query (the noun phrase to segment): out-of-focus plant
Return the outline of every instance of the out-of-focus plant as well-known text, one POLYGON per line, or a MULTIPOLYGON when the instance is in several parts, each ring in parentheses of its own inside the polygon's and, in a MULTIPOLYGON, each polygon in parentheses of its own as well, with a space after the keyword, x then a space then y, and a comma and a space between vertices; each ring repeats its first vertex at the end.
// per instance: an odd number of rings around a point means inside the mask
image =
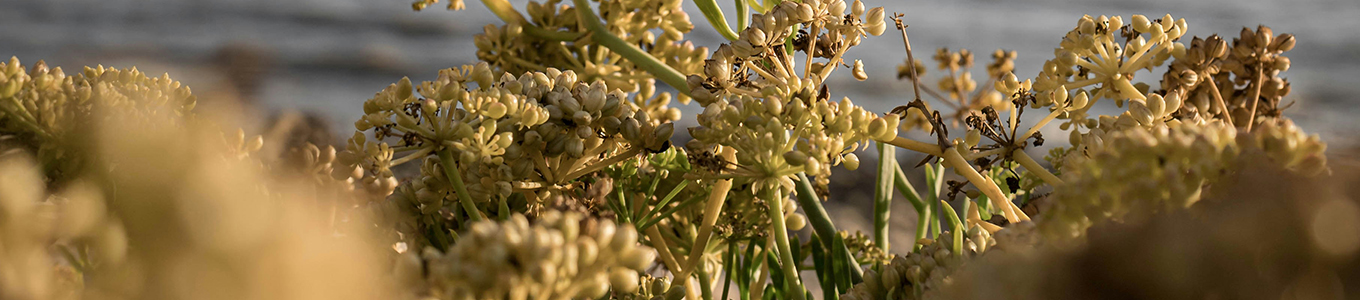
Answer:
MULTIPOLYGON (((996 286, 1018 286, 1022 297, 1034 286, 980 280, 979 270, 1050 272, 1105 240, 1098 229, 1202 209, 1202 202, 1229 194, 1224 181, 1263 166, 1306 177, 1327 173, 1325 144, 1281 115, 1290 84, 1283 76, 1295 38, 1261 26, 1228 43, 1217 36, 1181 43, 1189 23, 1170 17, 1081 17, 1034 79, 1014 75, 1016 52, 996 50, 979 86, 972 51, 940 49, 932 56, 943 76, 933 85, 922 85, 927 67, 915 59, 902 16, 890 17, 901 33, 907 58, 897 74, 912 81, 914 96, 886 114, 867 111, 826 83, 841 66, 864 81, 869 73, 849 49, 887 31, 889 15, 858 0, 736 1, 737 22, 730 24, 714 0, 694 2, 726 42, 710 50, 684 40, 693 27, 679 0, 530 1, 523 15, 504 0, 482 1, 505 25, 488 25, 474 38, 479 62, 443 70, 430 82, 401 79, 364 102, 352 136, 341 146, 305 144, 262 152, 266 140, 212 125, 193 111, 195 97, 170 77, 150 78, 133 69, 89 68, 73 77, 39 63, 27 71, 14 59, 0 68, 0 298, 266 298, 285 297, 449 299, 800 299, 814 296, 813 283, 825 299, 908 299, 994 295, 996 286), (876 148, 872 234, 838 230, 822 205, 834 167, 860 168, 859 150, 876 148), (906 199, 918 215, 912 245, 893 249, 888 242, 894 192, 906 199), (674 99, 703 106, 683 146, 671 145, 681 110, 669 106, 674 99), (1056 130, 1071 143, 1048 151, 1049 168, 1030 156, 1056 130), (898 147, 926 155, 926 160, 905 167, 897 159, 898 147), (1136 74, 1165 66, 1159 86, 1134 80, 1136 74), (926 173, 923 187, 907 180, 913 165, 926 173), (1110 102, 1119 108, 1114 115, 1096 115, 1095 105, 1110 102), (1020 126, 1026 110, 1043 113, 1035 123, 1020 126), (919 128, 931 141, 908 138, 919 128)), ((1326 225, 1356 218, 1334 212, 1326 225)), ((438 1, 423 0, 412 5, 418 11, 438 1)))

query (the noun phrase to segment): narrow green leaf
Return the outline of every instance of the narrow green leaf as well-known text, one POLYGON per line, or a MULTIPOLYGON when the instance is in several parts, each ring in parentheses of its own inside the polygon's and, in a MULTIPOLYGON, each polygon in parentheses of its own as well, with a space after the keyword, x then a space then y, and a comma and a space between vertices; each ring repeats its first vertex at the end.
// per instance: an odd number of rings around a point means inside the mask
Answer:
POLYGON ((688 185, 689 181, 688 180, 682 181, 675 187, 649 211, 643 216, 639 217, 640 223, 646 223, 651 222, 666 205, 688 185))
POLYGON ((942 200, 941 199, 940 204, 944 211, 945 216, 947 217, 953 228, 951 232, 953 236, 952 239, 951 252, 957 255, 962 255, 963 233, 966 230, 964 225, 961 221, 959 216, 949 203, 942 200))
POLYGON ((724 255, 724 282, 722 286, 722 292, 721 299, 730 299, 728 297, 734 274, 736 269, 738 246, 735 241, 728 241, 728 249, 724 255))
POLYGON ((703 201, 700 200, 706 199, 705 195, 699 195, 695 197, 687 200, 674 207, 667 209, 640 227, 643 230, 668 217, 675 213, 675 212, 703 201))
POLYGON ((855 270, 861 269, 854 261, 852 254, 849 253, 843 238, 840 234, 836 234, 833 238, 833 251, 838 252, 838 259, 832 264, 839 269, 836 285, 837 288, 842 291, 848 290, 854 284, 851 280, 850 276, 844 276, 855 270))

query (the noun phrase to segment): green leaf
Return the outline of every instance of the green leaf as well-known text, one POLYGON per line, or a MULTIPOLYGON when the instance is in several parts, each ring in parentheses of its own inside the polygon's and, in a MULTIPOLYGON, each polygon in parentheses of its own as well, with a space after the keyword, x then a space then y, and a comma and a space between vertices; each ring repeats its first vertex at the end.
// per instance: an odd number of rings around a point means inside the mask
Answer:
POLYGON ((963 233, 966 229, 955 210, 945 201, 941 200, 940 204, 946 216, 952 225, 952 229, 951 234, 953 235, 952 239, 951 252, 957 255, 962 255, 963 233))

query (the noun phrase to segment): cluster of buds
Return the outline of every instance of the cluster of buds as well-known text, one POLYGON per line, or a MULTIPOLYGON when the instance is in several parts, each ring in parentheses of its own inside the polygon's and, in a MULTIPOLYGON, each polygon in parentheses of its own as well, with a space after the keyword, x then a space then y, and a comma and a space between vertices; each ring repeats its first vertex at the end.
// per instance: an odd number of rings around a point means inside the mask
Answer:
MULTIPOLYGON (((850 13, 846 13, 847 6, 844 0, 819 0, 804 3, 786 2, 779 4, 766 13, 753 15, 751 26, 741 31, 736 41, 720 46, 710 59, 704 61, 702 73, 686 78, 690 95, 702 105, 706 106, 730 95, 742 95, 756 97, 779 95, 786 99, 801 92, 816 90, 837 66, 844 64, 842 57, 849 48, 859 44, 865 35, 881 35, 886 28, 884 8, 878 7, 866 11, 864 4, 857 0, 850 6, 850 13), (808 54, 800 75, 793 55, 794 50, 808 54), (828 58, 826 62, 813 62, 814 58, 828 58), (787 42, 794 44, 793 50, 786 48, 787 42)), ((862 63, 858 63, 855 71, 857 79, 865 80, 862 63)))
MULTIPOLYGON (((453 299, 599 299, 612 290, 621 293, 634 293, 640 290, 639 273, 652 264, 656 255, 653 249, 637 244, 638 232, 630 225, 617 226, 609 220, 583 220, 579 215, 549 210, 540 214, 532 225, 523 215, 517 214, 499 223, 488 220, 475 223, 446 254, 428 247, 422 255, 427 262, 427 279, 436 295, 453 299)), ((648 290, 657 290, 651 282, 648 290)))
MULTIPOLYGON (((574 71, 585 81, 603 81, 611 87, 629 92, 653 87, 655 82, 647 71, 584 35, 591 33, 580 23, 577 8, 550 0, 543 3, 529 2, 525 11, 528 15, 523 22, 508 22, 502 26, 486 25, 482 33, 474 37, 478 59, 489 63, 500 70, 516 74, 554 68, 574 71), (551 35, 568 37, 539 36, 535 32, 547 32, 551 35)), ((633 1, 607 0, 600 3, 599 9, 607 30, 629 44, 637 46, 682 74, 698 73, 708 49, 683 40, 683 35, 694 28, 678 0, 664 1, 633 1), (658 37, 655 30, 662 32, 658 37)), ((669 94, 664 95, 661 105, 670 100, 669 94)), ((504 13, 519 14, 506 7, 504 13)))
POLYGON ((1185 117, 1211 118, 1218 117, 1240 126, 1260 117, 1278 117, 1283 109, 1280 105, 1282 100, 1290 91, 1290 85, 1287 79, 1280 77, 1280 73, 1288 70, 1291 61, 1282 54, 1292 49, 1297 41, 1292 34, 1274 35, 1270 27, 1260 26, 1254 31, 1244 27, 1240 37, 1233 39, 1231 45, 1222 38, 1216 35, 1203 39, 1196 37, 1184 54, 1177 56, 1164 76, 1162 88, 1169 91, 1179 90, 1187 93, 1184 111, 1185 117))
POLYGON ((80 171, 86 156, 72 145, 72 138, 92 134, 98 123, 114 118, 131 121, 153 117, 177 117, 191 114, 197 100, 188 88, 164 75, 157 78, 148 77, 135 68, 124 70, 103 67, 85 68, 81 74, 67 76, 60 67, 50 68, 41 60, 26 71, 17 58, 12 58, 6 63, 0 61, 0 131, 14 136, 30 151, 38 155, 47 177, 60 180, 80 171))
POLYGON ((845 231, 841 231, 837 233, 840 234, 850 253, 855 254, 856 262, 863 264, 888 264, 894 256, 875 243, 871 237, 859 231, 852 233, 845 231))
MULTIPOLYGON (((1143 84, 1134 84, 1132 80, 1135 72, 1142 69, 1151 69, 1162 64, 1169 59, 1185 52, 1185 46, 1177 41, 1187 30, 1185 19, 1174 19, 1169 15, 1153 21, 1142 15, 1134 15, 1130 24, 1125 24, 1120 16, 1095 18, 1085 16, 1079 20, 1078 25, 1064 37, 1059 48, 1055 49, 1056 58, 1046 62, 1032 85, 1038 99, 1033 105, 1038 106, 1048 105, 1046 94, 1058 93, 1058 90, 1083 90, 1088 87, 1095 86, 1088 92, 1090 100, 1086 107, 1079 107, 1083 113, 1097 99, 1113 99, 1120 108, 1125 100, 1147 100, 1148 88, 1143 84)), ((1084 125, 1090 122, 1076 119, 1085 118, 1085 113, 1062 116, 1078 125, 1084 125)))
POLYGON ((997 240, 992 238, 992 234, 978 226, 973 226, 963 235, 962 252, 958 253, 951 251, 953 235, 948 231, 942 232, 936 240, 924 239, 918 242, 923 245, 919 250, 909 253, 905 256, 893 258, 891 263, 882 266, 876 270, 867 270, 864 275, 864 281, 847 290, 841 299, 862 300, 923 299, 927 292, 941 288, 952 283, 949 275, 973 258, 982 254, 997 245, 997 240))
POLYGON ((1243 151, 1261 151, 1273 163, 1306 176, 1311 176, 1325 172, 1325 146, 1316 135, 1308 136, 1286 119, 1269 119, 1252 132, 1240 132, 1220 120, 1199 124, 1172 122, 1153 128, 1135 127, 1106 133, 1102 136, 1088 139, 1083 151, 1070 152, 1063 164, 1063 172, 1068 184, 1054 193, 1055 200, 1046 213, 1057 222, 1047 222, 1060 234, 1077 235, 1094 222, 1106 219, 1118 219, 1131 212, 1154 211, 1187 207, 1201 199, 1205 187, 1214 184, 1225 172, 1230 172, 1243 163, 1237 160, 1243 151))
POLYGON ((1089 137, 1085 142, 1085 151, 1070 152, 1063 163, 1062 173, 1067 185, 1055 192, 1051 207, 1044 212, 1048 217, 1046 224, 1058 224, 1058 230, 1072 230, 1058 233, 1075 235, 1081 232, 1092 223, 1109 218, 1117 219, 1131 211, 1184 207, 1198 201, 1202 187, 1218 178, 1223 168, 1239 150, 1234 143, 1235 129, 1218 121, 1205 124, 1190 124, 1174 123, 1154 128, 1134 127, 1089 137))
MULTIPOLYGON (((1108 133, 1126 130, 1134 128, 1153 129, 1169 126, 1175 126, 1180 123, 1193 124, 1205 124, 1212 120, 1198 119, 1182 121, 1173 117, 1177 107, 1181 107, 1183 101, 1181 95, 1177 93, 1170 93, 1166 96, 1154 93, 1149 93, 1144 100, 1130 100, 1128 109, 1116 116, 1103 115, 1093 118, 1079 120, 1073 119, 1071 124, 1079 124, 1092 129, 1085 133, 1074 130, 1070 131, 1069 142, 1078 147, 1093 147, 1108 133)), ((1074 102, 1078 102, 1090 98, 1083 92, 1076 96, 1074 102)), ((1070 110, 1076 113, 1085 113, 1072 107, 1070 110)))
POLYGON ((451 166, 459 171, 472 198, 481 200, 477 205, 508 197, 515 191, 527 191, 531 199, 547 199, 539 191, 549 192, 582 176, 620 159, 630 158, 646 149, 663 149, 673 132, 673 124, 656 119, 636 106, 620 89, 610 89, 604 82, 580 82, 574 72, 554 69, 515 76, 507 73, 495 80, 487 63, 443 70, 435 81, 426 81, 415 88, 407 78, 390 86, 365 103, 366 115, 356 123, 356 133, 339 159, 351 165, 357 164, 368 172, 362 183, 375 182, 381 195, 391 194, 397 187, 391 168, 402 163, 423 159, 420 178, 412 180, 415 206, 431 205, 421 210, 432 212, 440 210, 448 199, 455 199, 446 170, 451 166), (449 161, 443 161, 433 153, 450 150, 449 161), (377 140, 371 141, 362 132, 372 129, 377 140), (391 145, 387 137, 401 137, 391 145), (396 153, 410 153, 397 158, 396 153))
MULTIPOLYGON (((893 139, 902 120, 895 115, 878 116, 855 105, 848 99, 830 103, 830 93, 822 83, 838 65, 843 64, 842 57, 866 35, 880 35, 886 29, 883 8, 866 9, 862 2, 856 1, 847 7, 846 1, 832 0, 801 3, 785 2, 774 7, 767 13, 753 15, 751 26, 741 31, 736 41, 723 45, 705 62, 703 73, 689 76, 687 80, 691 94, 706 109, 698 116, 699 126, 689 130, 695 140, 687 145, 692 153, 705 153, 719 145, 734 148, 736 155, 734 175, 760 180, 754 191, 782 186, 786 192, 792 188, 791 176, 803 171, 813 175, 829 174, 831 166, 844 163, 848 169, 857 169, 859 161, 852 151, 870 141, 893 139), (794 50, 806 53, 801 76, 794 58, 794 50), (821 57, 829 61, 813 63, 814 59, 821 57), (790 42, 795 46, 789 50, 786 42, 790 42)), ((862 74, 862 63, 856 65, 861 70, 851 70, 862 74)))
MULTIPOLYGON (((771 221, 768 215, 770 205, 765 201, 773 201, 762 198, 756 193, 734 191, 728 195, 728 202, 725 206, 723 215, 719 216, 715 231, 730 239, 746 239, 767 236, 771 227, 771 221)), ((808 223, 806 216, 796 211, 799 207, 796 201, 791 198, 781 196, 781 207, 785 222, 783 227, 789 230, 798 231, 806 227, 808 223)), ((696 224, 699 218, 695 218, 696 224)), ((669 226, 677 226, 675 223, 669 226)), ((682 221, 685 219, 677 218, 682 221)))
POLYGON ((971 91, 977 88, 977 83, 972 77, 968 69, 973 67, 973 53, 965 48, 957 52, 950 51, 946 48, 939 48, 933 58, 938 64, 937 70, 948 71, 949 75, 944 77, 938 82, 937 87, 949 95, 951 99, 962 99, 967 96, 965 91, 971 91))

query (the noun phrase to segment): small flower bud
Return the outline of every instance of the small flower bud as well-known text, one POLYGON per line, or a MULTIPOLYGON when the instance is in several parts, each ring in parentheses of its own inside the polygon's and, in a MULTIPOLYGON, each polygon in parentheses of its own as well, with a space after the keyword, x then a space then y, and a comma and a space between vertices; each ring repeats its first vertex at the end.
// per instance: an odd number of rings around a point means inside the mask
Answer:
POLYGON ((804 164, 809 157, 801 151, 795 150, 793 151, 785 152, 782 156, 789 165, 796 166, 800 166, 804 164))
POLYGON ((855 79, 862 81, 866 80, 868 77, 867 73, 864 70, 864 66, 861 60, 856 59, 854 62, 852 69, 852 73, 855 79))
POLYGON ((794 231, 798 231, 804 228, 806 224, 806 217, 798 213, 794 213, 789 215, 786 219, 786 227, 790 230, 794 231))
POLYGON ((1159 94, 1154 93, 1147 97, 1146 105, 1151 114, 1154 119, 1159 119, 1164 115, 1164 111, 1166 107, 1166 102, 1163 97, 1159 94))
POLYGON ((966 135, 965 142, 970 148, 975 146, 979 144, 981 137, 980 130, 976 129, 970 129, 966 135))
POLYGON ((858 157, 853 153, 849 153, 844 156, 843 161, 844 166, 849 170, 857 170, 860 165, 860 161, 858 157))
POLYGON ((1293 49, 1296 43, 1296 39, 1294 35, 1290 33, 1284 33, 1275 38, 1273 43, 1270 47, 1271 50, 1277 52, 1287 52, 1293 49))
POLYGON ((828 11, 831 16, 836 17, 842 17, 845 13, 845 9, 847 8, 846 3, 842 0, 833 0, 829 6, 828 11))
POLYGON ((637 291, 639 287, 639 277, 637 271, 624 268, 614 267, 609 272, 610 283, 614 290, 623 293, 632 293, 637 291))

